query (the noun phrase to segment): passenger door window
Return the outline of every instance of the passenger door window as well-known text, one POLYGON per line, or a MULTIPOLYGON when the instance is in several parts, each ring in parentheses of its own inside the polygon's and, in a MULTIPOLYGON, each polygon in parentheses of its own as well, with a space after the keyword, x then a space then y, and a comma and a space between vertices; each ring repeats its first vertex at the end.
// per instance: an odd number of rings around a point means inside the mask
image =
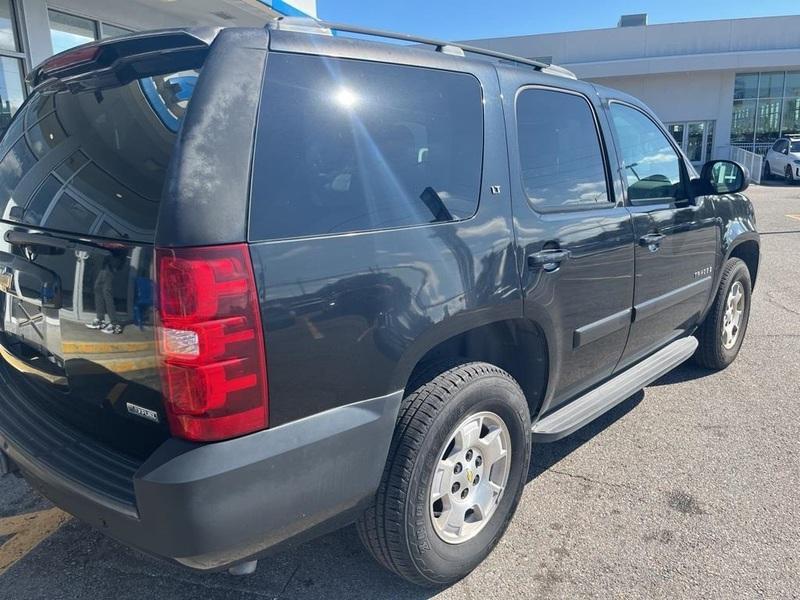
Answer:
POLYGON ((610 110, 622 161, 622 165, 627 183, 629 200, 633 202, 640 201, 665 200, 675 201, 687 198, 682 180, 681 159, 660 128, 647 116, 636 108, 614 102, 610 110))
POLYGON ((375 230, 461 220, 471 217, 478 209, 483 149, 483 111, 481 85, 473 75, 424 68, 321 57, 274 53, 269 58, 255 158, 250 234, 253 239, 274 239, 375 230))
POLYGON ((520 167, 523 188, 530 204, 537 211, 610 206, 603 150, 597 129, 594 113, 587 99, 577 94, 540 88, 527 88, 520 92, 516 105, 520 167))

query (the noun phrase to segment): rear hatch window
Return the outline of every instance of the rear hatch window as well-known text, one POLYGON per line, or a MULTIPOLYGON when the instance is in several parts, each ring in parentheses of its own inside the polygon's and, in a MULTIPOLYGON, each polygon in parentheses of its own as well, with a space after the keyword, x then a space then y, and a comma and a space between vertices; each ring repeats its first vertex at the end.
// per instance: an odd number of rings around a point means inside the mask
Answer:
POLYGON ((0 399, 0 403, 17 402, 15 406, 0 406, 0 413, 23 410, 27 419, 40 418, 67 425, 91 439, 131 456, 146 457, 169 435, 164 412, 154 339, 154 235, 166 174, 199 71, 186 69, 136 80, 121 86, 75 92, 65 90, 35 93, 15 117, 0 145, 0 296, 2 311, 0 385, 13 386, 14 393, 0 399))
POLYGON ((153 239, 160 198, 179 125, 187 107, 198 76, 198 71, 183 71, 139 80, 124 86, 80 93, 56 92, 35 94, 24 107, 0 145, 0 202, 5 220, 71 233, 148 242, 153 239))

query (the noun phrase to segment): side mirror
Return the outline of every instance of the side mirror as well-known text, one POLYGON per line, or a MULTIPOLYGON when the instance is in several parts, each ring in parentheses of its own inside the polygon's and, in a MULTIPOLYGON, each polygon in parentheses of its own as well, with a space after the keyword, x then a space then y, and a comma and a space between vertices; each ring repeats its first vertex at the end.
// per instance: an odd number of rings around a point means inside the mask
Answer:
POLYGON ((715 195, 732 194, 744 191, 749 186, 750 174, 746 167, 736 162, 728 160, 713 160, 708 162, 703 166, 699 182, 700 194, 715 195))

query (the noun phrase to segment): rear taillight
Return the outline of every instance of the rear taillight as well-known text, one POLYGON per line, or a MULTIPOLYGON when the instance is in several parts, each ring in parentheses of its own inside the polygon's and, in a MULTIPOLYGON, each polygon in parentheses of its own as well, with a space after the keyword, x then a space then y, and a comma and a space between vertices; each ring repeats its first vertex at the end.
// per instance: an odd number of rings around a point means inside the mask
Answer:
POLYGON ((193 441, 215 441, 239 436, 266 428, 268 424, 268 399, 265 350, 253 270, 247 244, 196 248, 156 249, 159 302, 158 342, 167 415, 173 435, 193 441))

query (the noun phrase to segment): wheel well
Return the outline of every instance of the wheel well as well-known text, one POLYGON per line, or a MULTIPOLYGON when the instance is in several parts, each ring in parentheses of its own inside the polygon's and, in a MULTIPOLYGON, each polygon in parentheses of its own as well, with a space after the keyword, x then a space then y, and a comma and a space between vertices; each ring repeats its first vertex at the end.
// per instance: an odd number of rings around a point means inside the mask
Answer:
POLYGON ((538 413, 547 388, 548 366, 548 353, 545 335, 536 324, 526 320, 517 319, 496 322, 470 330, 450 338, 431 349, 418 361, 406 383, 406 393, 412 392, 409 387, 419 385, 418 380, 423 371, 427 380, 437 371, 428 371, 438 365, 446 365, 448 360, 457 359, 486 362, 504 369, 518 382, 527 400, 532 417, 538 413))
POLYGON ((735 257, 744 261, 749 271, 753 289, 755 286, 759 263, 759 246, 757 242, 753 240, 748 240, 736 246, 732 251, 729 257, 735 257))

